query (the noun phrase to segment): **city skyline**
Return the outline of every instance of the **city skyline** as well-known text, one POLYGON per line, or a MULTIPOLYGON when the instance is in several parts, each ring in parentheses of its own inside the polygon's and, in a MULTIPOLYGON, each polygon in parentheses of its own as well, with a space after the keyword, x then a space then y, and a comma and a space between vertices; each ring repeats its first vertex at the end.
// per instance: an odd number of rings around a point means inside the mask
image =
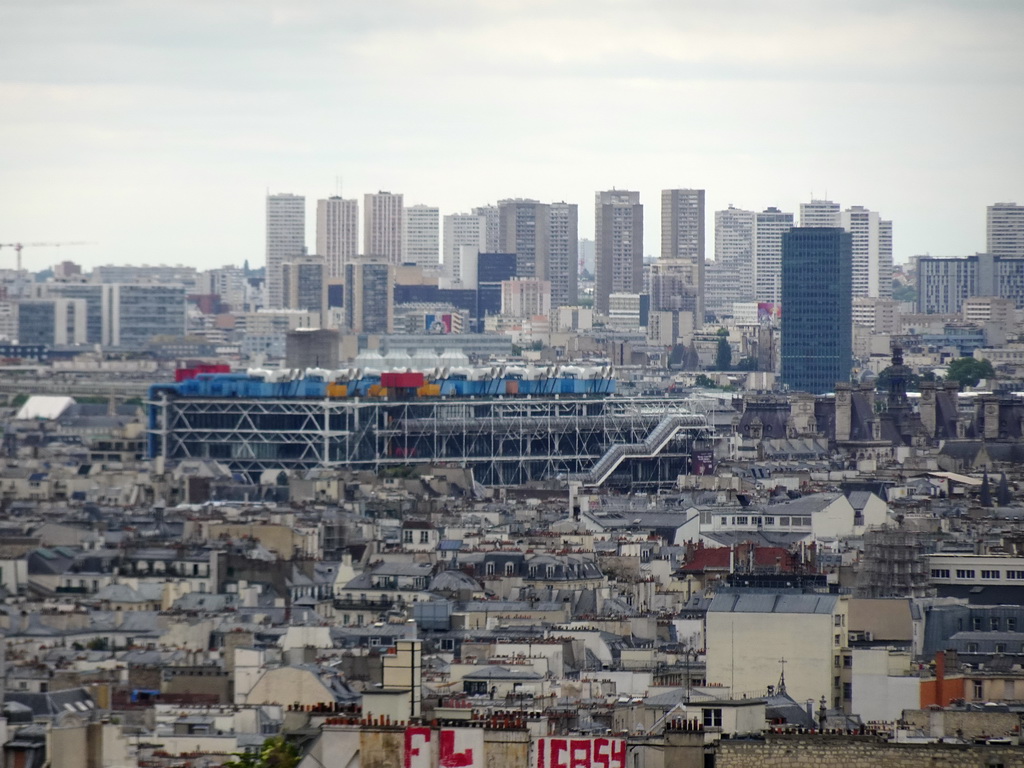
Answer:
MULTIPOLYGON (((1024 61, 1015 53, 1024 10, 1014 3, 864 3, 839 9, 805 1, 704 7, 685 4, 456 6, 438 3, 345 9, 325 3, 157 4, 128 8, 101 0, 88 5, 10 4, 0 14, 7 35, 0 81, 7 108, 0 130, 2 242, 95 242, 62 250, 24 250, 25 267, 39 269, 68 257, 83 263, 261 263, 265 193, 292 192, 313 200, 339 194, 350 199, 385 188, 403 192, 407 203, 437 206, 444 216, 516 196, 577 203, 581 237, 594 232, 590 195, 609 187, 637 190, 648 204, 669 188, 706 189, 707 230, 713 226, 712 212, 728 208, 793 210, 812 197, 880 211, 895 224, 894 261, 919 254, 964 255, 985 250, 985 207, 1001 201, 1024 202, 1024 155, 1012 132, 1024 114, 1024 61)), ((645 220, 646 255, 656 253, 660 223, 651 215, 645 220)), ((312 211, 307 214, 307 244, 315 243, 312 211)))

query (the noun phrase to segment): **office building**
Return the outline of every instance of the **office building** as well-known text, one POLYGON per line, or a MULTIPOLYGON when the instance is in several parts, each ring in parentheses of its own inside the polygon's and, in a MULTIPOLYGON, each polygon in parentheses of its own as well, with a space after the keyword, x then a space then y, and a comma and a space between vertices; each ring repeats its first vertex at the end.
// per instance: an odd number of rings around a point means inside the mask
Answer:
POLYGON ((501 315, 520 318, 529 318, 537 316, 550 316, 552 307, 551 294, 551 285, 549 281, 532 278, 517 278, 501 282, 501 315))
POLYGON ((863 298, 889 298, 892 294, 892 222, 881 219, 878 213, 859 206, 853 206, 840 213, 841 226, 852 234, 853 286, 853 296, 863 298))
POLYGON ((11 303, 13 325, 11 338, 16 338, 19 343, 24 345, 33 344, 44 345, 48 347, 86 344, 87 335, 87 308, 85 299, 54 298, 50 299, 22 300, 11 303))
POLYGON ((498 206, 494 205, 488 205, 472 208, 472 214, 483 216, 485 220, 484 231, 484 244, 480 251, 485 252, 496 252, 500 251, 500 215, 498 206))
POLYGON ((700 309, 699 290, 699 270, 697 264, 688 258, 662 257, 648 266, 648 291, 652 309, 656 311, 686 311, 693 315, 695 328, 703 324, 703 315, 700 309))
POLYGON ((33 285, 33 298, 50 298, 79 299, 85 301, 86 323, 85 340, 86 344, 103 345, 105 336, 104 330, 109 317, 104 313, 104 285, 68 282, 56 282, 33 285))
POLYGON ((742 302, 743 293, 740 287, 744 281, 751 283, 752 270, 742 270, 732 264, 715 260, 707 262, 705 268, 705 311, 719 319, 725 316, 734 316, 734 307, 742 302))
POLYGON ((986 251, 994 256, 1001 257, 1024 257, 1024 206, 1013 203, 997 203, 987 207, 987 242, 986 251))
POLYGON ((549 223, 548 206, 536 200, 517 198, 498 201, 499 219, 499 251, 507 253, 516 253, 516 274, 521 277, 542 277, 546 273, 549 244, 549 223))
POLYGON ((704 317, 705 251, 705 189, 671 189, 662 191, 661 258, 688 262, 691 266, 691 284, 686 291, 691 294, 694 305, 695 323, 698 327, 703 324, 704 317))
POLYGON ((549 203, 548 245, 547 272, 541 276, 551 284, 551 307, 556 308, 561 306, 577 304, 578 299, 578 265, 579 261, 578 214, 578 205, 564 202, 549 203))
POLYGON ((837 227, 842 226, 840 204, 829 200, 813 199, 808 203, 800 203, 800 227, 837 227))
POLYGON ((613 293, 639 293, 642 287, 643 265, 643 210, 638 191, 610 190, 595 193, 595 308, 600 314, 607 315, 609 310, 609 296, 613 293))
MULTIPOLYGON (((486 216, 474 213, 468 214, 461 213, 446 215, 443 219, 443 262, 445 275, 454 283, 462 284, 467 277, 463 257, 464 248, 472 255, 487 251, 486 240, 486 216)), ((475 264, 473 271, 475 276, 475 264)))
POLYGON ((390 333, 393 327, 395 267, 386 256, 365 256, 346 263, 344 281, 344 314, 346 330, 350 333, 368 333, 377 334, 390 333))
POLYGON ((477 306, 475 316, 478 321, 477 331, 482 329, 484 320, 487 316, 501 314, 502 283, 519 276, 517 272, 518 255, 512 253, 480 253, 477 259, 477 306))
MULTIPOLYGON (((32 298, 47 299, 76 299, 84 301, 85 323, 85 343, 127 350, 143 350, 155 336, 181 337, 186 333, 186 289, 178 285, 142 284, 138 285, 65 283, 46 283, 36 286, 32 298)), ((75 330, 75 338, 80 338, 80 331, 75 330)))
POLYGON ((956 314, 961 312, 964 300, 970 297, 998 297, 1012 300, 1017 309, 1024 309, 1024 257, 1001 257, 990 254, 978 254, 967 257, 917 257, 917 278, 918 312, 928 314, 956 314))
POLYGON ((279 308, 283 306, 282 280, 282 264, 305 255, 305 198, 294 194, 283 193, 266 196, 266 272, 267 306, 271 308, 279 308))
POLYGON ((646 328, 648 320, 650 305, 649 296, 644 294, 626 293, 614 293, 609 296, 608 324, 612 328, 619 331, 634 332, 646 328))
POLYGON ((421 268, 436 270, 440 265, 439 257, 440 235, 439 231, 440 217, 438 208, 420 204, 404 208, 403 220, 402 264, 414 264, 421 268))
POLYGON ((364 245, 363 256, 382 257, 388 264, 397 265, 403 260, 403 241, 404 199, 402 194, 394 194, 384 191, 374 194, 370 193, 364 196, 364 223, 363 227, 364 245))
POLYGON ((754 263, 754 299, 758 302, 780 303, 781 299, 782 236, 793 227, 793 214, 781 211, 773 206, 756 215, 755 228, 754 263))
POLYGON ((329 198, 318 200, 316 228, 316 253, 325 259, 330 278, 340 278, 343 273, 343 265, 359 255, 358 222, 359 218, 358 201, 354 199, 343 199, 337 195, 329 198))
POLYGON ((213 294, 219 297, 221 302, 229 312, 240 312, 249 310, 248 293, 248 282, 243 268, 229 265, 223 267, 207 270, 203 275, 201 281, 202 288, 201 293, 213 294))
POLYGON ((782 381, 792 389, 817 394, 833 391, 837 382, 849 382, 852 357, 852 235, 841 228, 793 228, 782 236, 781 300, 782 304, 781 355, 782 381))
POLYGON ((755 212, 735 208, 730 205, 728 209, 715 212, 715 250, 714 269, 709 264, 705 270, 705 305, 707 310, 718 313, 730 311, 733 303, 754 300, 754 260, 756 217, 755 212))
POLYGON ((282 268, 283 284, 283 298, 284 308, 311 311, 322 311, 326 309, 327 266, 322 256, 306 256, 285 263, 282 268))
POLYGON ((201 293, 202 280, 199 272, 195 267, 179 265, 102 265, 94 268, 89 275, 89 282, 107 284, 173 284, 182 286, 190 294, 201 293))

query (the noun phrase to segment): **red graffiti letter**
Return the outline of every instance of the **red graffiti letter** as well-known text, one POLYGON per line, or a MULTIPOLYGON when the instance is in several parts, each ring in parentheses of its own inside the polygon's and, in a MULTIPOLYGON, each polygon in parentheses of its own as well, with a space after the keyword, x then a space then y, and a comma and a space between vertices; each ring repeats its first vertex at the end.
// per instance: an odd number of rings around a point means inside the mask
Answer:
POLYGON ((431 729, 427 727, 410 727, 405 730, 404 759, 404 768, 419 768, 419 766, 429 766, 430 760, 430 753, 429 748, 424 751, 424 747, 429 747, 431 739, 431 729))
POLYGON ((592 743, 591 739, 573 739, 569 744, 570 759, 569 768, 591 768, 591 751, 592 743))
POLYGON ((442 729, 440 733, 440 746, 439 765, 443 768, 466 768, 473 765, 473 750, 470 748, 460 753, 456 752, 455 741, 456 732, 452 729, 442 729))
POLYGON ((563 761, 563 756, 568 758, 568 743, 566 739, 557 738, 549 740, 550 746, 551 768, 569 768, 569 764, 563 761))

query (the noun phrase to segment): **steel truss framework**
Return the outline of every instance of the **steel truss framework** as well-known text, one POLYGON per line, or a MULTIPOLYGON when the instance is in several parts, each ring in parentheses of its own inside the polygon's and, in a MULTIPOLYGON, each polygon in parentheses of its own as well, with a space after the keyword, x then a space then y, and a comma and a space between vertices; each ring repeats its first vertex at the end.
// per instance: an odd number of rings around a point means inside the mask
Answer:
POLYGON ((705 417, 691 413, 677 401, 648 397, 625 398, 612 396, 418 399, 409 401, 308 399, 181 398, 164 392, 150 404, 150 453, 172 459, 213 459, 253 478, 267 469, 306 469, 324 467, 380 470, 389 466, 431 463, 473 468, 475 480, 486 485, 514 485, 536 480, 578 476, 588 474, 607 453, 617 454, 613 471, 602 471, 601 483, 638 486, 670 484, 687 469, 693 442, 711 437, 705 417), (639 450, 663 429, 667 419, 674 424, 670 439, 659 441, 654 451, 639 450))

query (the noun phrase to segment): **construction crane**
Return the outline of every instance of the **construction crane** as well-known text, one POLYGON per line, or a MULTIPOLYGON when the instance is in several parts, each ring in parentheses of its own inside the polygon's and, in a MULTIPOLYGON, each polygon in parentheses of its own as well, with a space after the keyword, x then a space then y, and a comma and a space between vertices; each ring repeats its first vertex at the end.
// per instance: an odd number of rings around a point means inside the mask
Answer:
POLYGON ((73 242, 43 243, 38 242, 28 243, 0 243, 0 248, 8 247, 14 249, 16 253, 16 267, 19 274, 22 270, 22 261, 21 254, 23 247, 58 247, 80 245, 87 245, 92 243, 80 241, 73 242))

